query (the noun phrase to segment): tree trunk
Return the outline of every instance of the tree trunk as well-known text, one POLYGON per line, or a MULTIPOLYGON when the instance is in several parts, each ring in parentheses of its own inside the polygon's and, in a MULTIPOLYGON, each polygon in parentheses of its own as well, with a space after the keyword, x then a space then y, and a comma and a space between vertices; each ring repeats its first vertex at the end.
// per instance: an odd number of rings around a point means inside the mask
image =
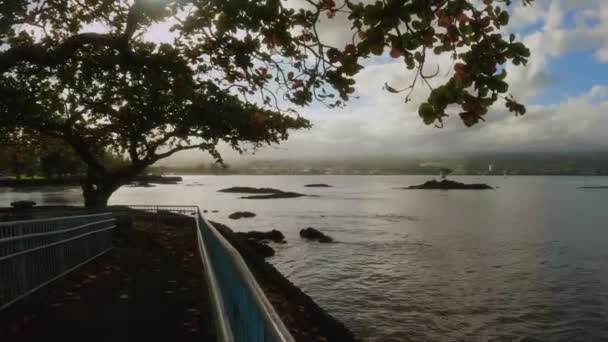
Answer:
POLYGON ((96 173, 93 169, 89 167, 85 181, 82 186, 84 199, 86 208, 106 208, 110 197, 122 184, 119 178, 107 174, 103 175, 96 173))
POLYGON ((115 190, 109 191, 106 189, 95 189, 93 190, 83 190, 83 192, 85 203, 85 207, 93 209, 102 208, 107 208, 108 201, 114 191, 115 190))

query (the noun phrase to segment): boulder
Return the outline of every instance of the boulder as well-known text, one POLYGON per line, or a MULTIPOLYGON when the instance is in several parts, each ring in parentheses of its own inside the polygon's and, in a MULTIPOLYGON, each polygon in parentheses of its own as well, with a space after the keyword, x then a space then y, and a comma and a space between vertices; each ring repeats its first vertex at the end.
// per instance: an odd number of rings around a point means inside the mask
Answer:
POLYGON ((257 254, 263 257, 264 258, 271 257, 275 255, 275 253, 274 249, 266 244, 263 243, 252 239, 246 239, 247 243, 255 252, 257 254))
POLYGON ((11 202, 10 204, 14 209, 18 211, 21 210, 25 210, 33 208, 36 204, 36 202, 32 201, 22 200, 24 201, 19 201, 11 202))
POLYGON ((273 229, 273 230, 266 232, 253 231, 245 232, 241 232, 235 233, 248 239, 252 239, 258 241, 271 241, 277 243, 286 243, 284 235, 280 231, 273 229))
POLYGON ((256 214, 251 212, 245 211, 241 212, 235 212, 229 215, 228 218, 233 219, 248 218, 255 217, 256 215, 256 214))
POLYGON ((326 243, 333 242, 333 238, 329 236, 328 236, 316 229, 311 227, 307 227, 309 228, 302 229, 300 232, 300 236, 303 238, 310 240, 317 241, 322 243, 326 243))

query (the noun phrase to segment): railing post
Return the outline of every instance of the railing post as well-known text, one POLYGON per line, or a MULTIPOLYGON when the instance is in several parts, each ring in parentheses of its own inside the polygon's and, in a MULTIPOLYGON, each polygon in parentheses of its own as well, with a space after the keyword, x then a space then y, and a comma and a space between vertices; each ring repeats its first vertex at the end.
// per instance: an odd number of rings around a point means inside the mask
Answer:
MULTIPOLYGON (((26 254, 19 256, 17 261, 18 265, 19 278, 19 289, 21 293, 25 293, 28 289, 27 275, 26 268, 26 254)), ((19 240, 17 244, 19 251, 25 250, 26 248, 25 244, 23 240, 19 240)), ((20 223, 18 230, 17 230, 19 235, 24 235, 24 227, 20 223)))
MULTIPOLYGON (((65 250, 64 245, 63 243, 58 245, 58 258, 59 270, 60 272, 64 272, 66 268, 65 261, 65 250)), ((60 241, 63 239, 64 234, 59 234, 62 236, 59 236, 57 240, 60 241)), ((63 225, 60 227, 63 228, 63 225)))

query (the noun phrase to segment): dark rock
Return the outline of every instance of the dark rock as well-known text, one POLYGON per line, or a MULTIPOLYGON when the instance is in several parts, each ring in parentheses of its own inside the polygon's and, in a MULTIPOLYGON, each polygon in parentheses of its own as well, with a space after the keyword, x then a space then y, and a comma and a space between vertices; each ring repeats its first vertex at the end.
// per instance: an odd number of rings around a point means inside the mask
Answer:
POLYGON ((270 188, 264 188, 242 187, 232 187, 219 190, 218 192, 232 193, 255 194, 259 194, 257 195, 239 197, 245 199, 267 199, 288 198, 292 198, 306 196, 306 195, 293 192, 285 192, 281 190, 270 188))
POLYGON ((261 242, 257 241, 253 239, 246 239, 247 243, 255 252, 257 254, 263 257, 264 258, 271 257, 275 255, 275 252, 273 248, 261 242))
POLYGON ((211 212, 213 213, 217 213, 220 211, 216 210, 212 210, 211 212))
POLYGON ((332 187, 331 185, 320 183, 316 184, 308 184, 304 186, 306 187, 332 187))
POLYGON ((239 197, 242 199, 271 199, 290 198, 295 198, 305 196, 307 195, 293 192, 280 192, 278 193, 274 193, 262 195, 256 195, 239 197))
POLYGON ((316 229, 311 227, 307 227, 309 228, 302 229, 300 232, 300 236, 303 238, 310 240, 314 240, 322 243, 326 243, 333 242, 333 238, 332 237, 328 236, 316 229))
POLYGON ((228 218, 233 219, 248 218, 257 216, 256 215, 256 214, 251 212, 245 211, 241 212, 235 212, 229 215, 228 218))
POLYGON ((151 187, 155 187, 155 185, 149 183, 144 181, 137 181, 128 185, 127 187, 143 187, 147 188, 151 187))
POLYGON ((280 231, 274 229, 268 232, 251 231, 235 233, 240 236, 242 236, 248 239, 251 239, 259 241, 272 241, 276 243, 286 243, 284 235, 280 231))
POLYGON ((434 180, 430 180, 421 185, 407 187, 402 189, 417 189, 440 190, 484 190, 495 189, 487 184, 466 184, 449 180, 444 180, 440 181, 434 180))
POLYGON ((283 191, 277 189, 269 188, 264 188, 244 187, 229 187, 231 188, 227 188, 219 190, 218 192, 231 193, 235 193, 256 194, 266 194, 283 193, 283 191))
POLYGON ((171 176, 149 175, 141 175, 136 178, 136 181, 148 183, 161 184, 178 184, 178 183, 183 181, 183 178, 180 176, 171 176))
POLYGON ((11 202, 10 205, 16 210, 24 210, 33 208, 36 204, 36 203, 37 202, 24 200, 25 201, 19 201, 11 202))

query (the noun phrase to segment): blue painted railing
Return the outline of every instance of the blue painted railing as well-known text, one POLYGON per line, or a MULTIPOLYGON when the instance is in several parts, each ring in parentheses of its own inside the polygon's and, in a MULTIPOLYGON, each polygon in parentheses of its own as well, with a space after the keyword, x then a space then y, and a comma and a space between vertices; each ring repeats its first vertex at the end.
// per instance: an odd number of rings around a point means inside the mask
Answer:
POLYGON ((129 205, 130 208, 160 215, 164 213, 175 213, 193 216, 196 223, 197 237, 200 256, 203 262, 205 276, 208 286, 215 317, 218 340, 224 342, 294 342, 293 338, 252 274, 239 252, 234 248, 210 222, 203 218, 198 207, 192 206, 139 206, 129 205))

